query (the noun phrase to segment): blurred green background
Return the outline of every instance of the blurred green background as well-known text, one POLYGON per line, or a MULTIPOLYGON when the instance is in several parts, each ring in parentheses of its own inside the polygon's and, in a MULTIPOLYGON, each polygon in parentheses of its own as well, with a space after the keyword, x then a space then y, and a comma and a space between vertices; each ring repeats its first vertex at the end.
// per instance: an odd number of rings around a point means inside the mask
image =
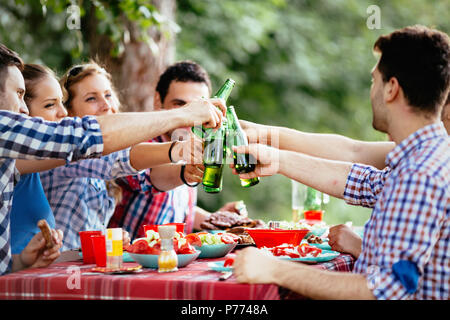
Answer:
MULTIPOLYGON (((369 96, 370 71, 376 61, 372 53, 373 44, 379 36, 408 25, 422 24, 450 32, 450 1, 394 0, 375 1, 359 0, 262 0, 258 1, 232 0, 200 0, 172 1, 175 21, 164 25, 163 7, 168 5, 163 1, 111 1, 3 0, 0 5, 0 41, 20 53, 26 62, 44 63, 59 73, 74 64, 89 59, 89 44, 85 33, 67 29, 65 10, 70 3, 79 4, 82 16, 93 9, 99 22, 98 33, 107 35, 116 46, 111 54, 119 57, 123 49, 124 18, 136 23, 141 30, 151 27, 161 28, 168 25, 175 34, 175 60, 190 59, 199 62, 210 74, 215 91, 229 77, 235 79, 237 84, 228 102, 235 106, 239 117, 255 122, 289 127, 310 132, 336 133, 363 140, 386 140, 385 136, 375 131, 371 126, 372 118, 369 96), (372 13, 366 10, 375 3, 380 9, 381 28, 370 30, 366 22, 372 13)), ((237 177, 227 168, 224 179, 224 188, 220 194, 207 194, 199 187, 199 205, 213 212, 228 201, 245 200, 251 218, 291 220, 291 181, 283 176, 264 177, 257 186, 249 189, 241 188, 237 177)), ((369 209, 346 205, 342 200, 331 198, 325 209, 325 221, 331 225, 352 220, 354 225, 363 225, 370 215, 369 209)), ((144 37, 150 46, 152 41, 144 37)))

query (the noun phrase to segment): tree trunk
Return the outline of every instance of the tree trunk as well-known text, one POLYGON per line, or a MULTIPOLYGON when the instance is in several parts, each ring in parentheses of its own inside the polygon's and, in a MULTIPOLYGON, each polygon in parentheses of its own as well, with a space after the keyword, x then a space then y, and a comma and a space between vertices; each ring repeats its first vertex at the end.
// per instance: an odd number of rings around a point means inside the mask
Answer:
MULTIPOLYGON (((154 92, 159 76, 169 64, 173 63, 175 56, 175 36, 171 30, 167 38, 155 27, 150 27, 148 31, 150 36, 154 41, 158 48, 154 54, 148 44, 137 40, 136 26, 131 21, 126 21, 125 24, 129 32, 129 41, 125 43, 125 48, 120 57, 115 58, 110 55, 112 44, 108 37, 104 35, 100 35, 96 32, 97 20, 93 11, 87 18, 88 24, 85 30, 88 30, 87 38, 90 46, 90 56, 103 65, 111 74, 122 104, 121 111, 126 112, 151 111, 153 108, 153 100, 154 92)), ((152 2, 162 16, 169 20, 174 21, 175 17, 176 4, 176 0, 158 0, 152 2)))

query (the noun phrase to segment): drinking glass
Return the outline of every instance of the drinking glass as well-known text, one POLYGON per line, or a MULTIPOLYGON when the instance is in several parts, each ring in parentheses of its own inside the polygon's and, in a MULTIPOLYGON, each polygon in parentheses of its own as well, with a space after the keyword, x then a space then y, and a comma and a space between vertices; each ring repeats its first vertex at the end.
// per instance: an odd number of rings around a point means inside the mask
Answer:
POLYGON ((291 192, 292 199, 292 221, 297 223, 298 219, 299 221, 300 215, 303 211, 304 207, 304 203, 306 199, 306 192, 307 188, 305 185, 298 182, 294 180, 291 180, 292 186, 292 194, 291 192))

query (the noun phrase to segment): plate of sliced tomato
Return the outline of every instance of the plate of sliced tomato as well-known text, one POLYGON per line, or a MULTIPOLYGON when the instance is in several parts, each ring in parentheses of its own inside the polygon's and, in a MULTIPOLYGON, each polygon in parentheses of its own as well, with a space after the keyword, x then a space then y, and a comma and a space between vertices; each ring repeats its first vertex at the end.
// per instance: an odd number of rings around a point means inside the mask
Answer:
POLYGON ((262 250, 269 251, 272 255, 284 260, 307 262, 313 263, 330 261, 340 255, 340 253, 335 251, 329 250, 324 250, 308 244, 302 243, 301 245, 295 246, 291 244, 284 244, 276 247, 268 248, 263 248, 262 250))
POLYGON ((317 256, 303 257, 296 258, 284 257, 279 257, 282 259, 294 261, 309 262, 317 263, 330 261, 334 259, 340 255, 340 253, 335 251, 329 250, 322 250, 321 254, 317 256))
POLYGON ((328 242, 324 242, 322 243, 309 243, 309 245, 319 248, 323 250, 333 251, 332 250, 332 249, 328 242))

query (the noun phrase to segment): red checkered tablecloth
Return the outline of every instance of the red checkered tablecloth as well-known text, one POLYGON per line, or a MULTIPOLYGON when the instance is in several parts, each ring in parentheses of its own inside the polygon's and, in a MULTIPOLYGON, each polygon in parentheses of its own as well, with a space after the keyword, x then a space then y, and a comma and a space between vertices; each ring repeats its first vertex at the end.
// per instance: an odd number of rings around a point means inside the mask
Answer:
MULTIPOLYGON (((71 300, 86 299, 138 300, 143 299, 168 299, 219 300, 276 300, 295 297, 284 289, 272 284, 245 284, 237 283, 234 276, 225 281, 217 281, 221 273, 209 269, 208 262, 224 260, 222 259, 199 259, 176 272, 168 273, 159 273, 155 270, 144 268, 142 272, 132 274, 112 275, 90 272, 95 265, 85 265, 80 261, 55 263, 46 268, 39 268, 29 269, 5 275, 0 277, 0 299, 35 299, 46 300, 67 299, 71 300)), ((354 260, 350 255, 342 255, 328 262, 311 265, 311 267, 327 270, 350 272, 353 266, 354 260)), ((135 266, 135 263, 125 263, 125 266, 135 266)))

